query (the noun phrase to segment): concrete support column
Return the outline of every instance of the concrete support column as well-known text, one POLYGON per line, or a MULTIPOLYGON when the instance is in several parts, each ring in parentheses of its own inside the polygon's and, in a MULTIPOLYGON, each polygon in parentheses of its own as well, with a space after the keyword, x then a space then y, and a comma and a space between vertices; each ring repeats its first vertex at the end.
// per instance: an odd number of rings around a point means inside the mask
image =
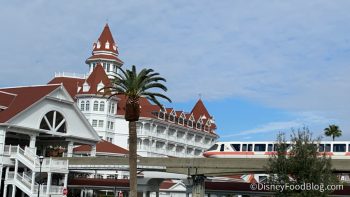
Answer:
POLYGON ((73 152, 74 142, 70 141, 69 141, 67 149, 67 157, 72 157, 73 156, 73 152))
POLYGON ((205 193, 205 176, 201 175, 195 175, 192 177, 193 181, 192 192, 192 197, 204 197, 205 193))
POLYGON ((33 170, 32 175, 32 179, 31 188, 31 192, 34 193, 35 179, 35 174, 36 174, 33 170))
POLYGON ((7 191, 8 185, 6 184, 5 183, 3 193, 3 197, 7 197, 7 191))
POLYGON ((156 197, 159 197, 159 191, 156 192, 156 197))
POLYGON ((15 197, 16 191, 16 187, 13 183, 12 188, 12 194, 11 192, 12 195, 10 196, 15 197))
POLYGON ((96 155, 96 143, 95 145, 91 145, 91 150, 90 155, 93 157, 97 156, 96 155))
POLYGON ((15 179, 17 176, 18 171, 18 167, 19 163, 17 159, 15 161, 14 177, 15 179))
POLYGON ((35 149, 36 145, 36 135, 30 135, 30 141, 29 146, 31 149, 35 149))
POLYGON ((68 176, 68 174, 65 174, 64 177, 64 188, 67 188, 68 176))
POLYGON ((48 195, 50 192, 52 177, 52 173, 50 172, 48 172, 47 179, 47 187, 46 194, 48 195))
POLYGON ((144 191, 143 193, 143 197, 150 197, 150 191, 144 191))

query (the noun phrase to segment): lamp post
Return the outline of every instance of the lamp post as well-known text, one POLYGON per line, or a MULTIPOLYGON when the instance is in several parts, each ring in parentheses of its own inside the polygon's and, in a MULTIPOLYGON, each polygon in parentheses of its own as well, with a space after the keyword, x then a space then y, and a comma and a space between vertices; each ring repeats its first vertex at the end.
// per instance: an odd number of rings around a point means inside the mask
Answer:
POLYGON ((41 179, 42 179, 41 174, 41 169, 44 158, 43 156, 39 156, 40 169, 39 167, 40 171, 39 172, 39 178, 38 189, 38 193, 37 197, 41 196, 40 195, 40 193, 41 179))

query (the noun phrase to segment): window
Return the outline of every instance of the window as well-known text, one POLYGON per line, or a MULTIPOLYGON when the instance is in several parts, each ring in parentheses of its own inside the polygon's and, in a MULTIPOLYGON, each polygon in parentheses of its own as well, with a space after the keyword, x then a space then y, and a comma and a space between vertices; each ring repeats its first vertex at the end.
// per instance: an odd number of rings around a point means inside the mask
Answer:
POLYGON ((269 152, 273 151, 273 144, 268 144, 268 150, 269 152))
POLYGON ((201 123, 199 122, 197 122, 196 127, 199 131, 201 128, 201 123))
POLYGON ((215 144, 210 148, 207 150, 210 151, 217 150, 218 146, 218 144, 215 144))
POLYGON ((104 111, 105 103, 106 102, 102 101, 100 103, 100 111, 104 111))
POLYGON ((114 129, 114 122, 110 122, 110 129, 114 129))
POLYGON ((97 120, 92 120, 92 127, 97 127, 97 120))
POLYGON ((98 127, 103 127, 104 125, 104 121, 103 120, 99 120, 98 123, 98 127))
POLYGON ((254 146, 252 144, 248 144, 248 151, 252 151, 254 149, 252 147, 254 146))
POLYGON ((184 124, 184 120, 183 117, 180 117, 178 120, 178 124, 183 125, 184 124))
POLYGON ((346 152, 346 144, 333 144, 333 152, 346 152))
POLYGON ((80 106, 80 110, 83 111, 84 111, 85 107, 85 101, 81 101, 80 106))
POLYGON ((188 120, 188 126, 192 128, 193 127, 193 123, 192 120, 188 120))
POLYGON ((319 147, 319 152, 324 152, 324 144, 320 144, 319 147))
POLYGON ((53 132, 57 132, 66 133, 67 128, 66 127, 66 121, 62 114, 56 111, 49 111, 42 119, 39 128, 44 130, 48 130, 53 132))
POLYGON ((330 152, 331 148, 331 144, 326 144, 325 147, 325 152, 330 152))
POLYGON ((114 112, 115 110, 115 103, 112 103, 111 106, 111 112, 112 114, 116 112, 114 112))
POLYGON ((247 151, 247 144, 243 144, 242 149, 242 151, 247 151))
POLYGON ((220 149, 220 150, 222 153, 225 149, 225 144, 221 144, 220 149))
POLYGON ((174 122, 175 120, 175 116, 172 114, 170 114, 169 119, 170 122, 174 122))
POLYGON ((98 101, 94 101, 93 110, 94 111, 98 111, 98 101))
POLYGON ((86 111, 90 111, 90 102, 88 101, 86 101, 85 111, 86 109, 86 111))
POLYGON ((240 144, 231 144, 232 149, 235 151, 240 151, 240 144))
POLYGON ((266 144, 255 144, 254 151, 259 152, 264 152, 266 148, 266 144))
POLYGON ((165 119, 165 115, 163 111, 161 110, 159 113, 158 118, 161 119, 165 119))

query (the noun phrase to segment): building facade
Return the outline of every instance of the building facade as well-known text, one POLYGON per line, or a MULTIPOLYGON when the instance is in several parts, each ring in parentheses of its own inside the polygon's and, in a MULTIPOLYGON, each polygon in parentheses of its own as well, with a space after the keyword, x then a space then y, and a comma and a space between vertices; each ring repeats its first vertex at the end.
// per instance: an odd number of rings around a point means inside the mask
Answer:
MULTIPOLYGON (((93 45, 92 55, 86 61, 88 68, 88 74, 80 77, 63 73, 57 74, 48 84, 53 84, 62 83, 66 88, 74 99, 77 105, 99 135, 101 139, 111 142, 128 150, 128 123, 124 120, 126 99, 122 94, 108 99, 104 92, 98 90, 102 88, 111 85, 111 79, 123 64, 119 57, 119 53, 111 32, 109 26, 106 25, 97 41, 93 45)), ((141 98, 140 102, 141 110, 141 115, 140 119, 137 123, 138 143, 138 155, 143 156, 198 157, 202 156, 203 151, 207 149, 215 143, 218 137, 216 133, 216 126, 213 118, 209 113, 201 99, 200 98, 190 112, 181 111, 171 108, 161 108, 156 105, 152 104, 145 98, 141 98)))

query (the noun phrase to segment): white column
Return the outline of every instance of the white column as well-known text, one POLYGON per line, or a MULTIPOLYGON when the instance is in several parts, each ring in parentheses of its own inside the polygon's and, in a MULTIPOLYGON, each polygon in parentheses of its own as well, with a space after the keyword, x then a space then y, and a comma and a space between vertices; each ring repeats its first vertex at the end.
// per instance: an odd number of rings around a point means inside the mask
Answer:
POLYGON ((74 142, 70 141, 69 141, 67 149, 67 157, 72 157, 73 155, 73 150, 74 142))
POLYGON ((95 145, 91 145, 91 150, 90 155, 93 157, 97 156, 96 155, 96 143, 95 145))
POLYGON ((64 188, 67 188, 68 176, 68 174, 65 174, 64 179, 64 188))
POLYGON ((35 147, 36 143, 36 135, 30 135, 30 141, 29 146, 31 149, 35 149, 36 145, 35 147))
POLYGON ((46 194, 49 194, 51 185, 52 173, 50 172, 48 172, 47 181, 47 187, 46 194))
POLYGON ((18 160, 16 159, 15 161, 15 165, 14 178, 16 178, 18 171, 18 160))
POLYGON ((6 184, 5 183, 3 193, 3 197, 7 197, 7 191, 8 185, 6 184))
POLYGON ((16 187, 13 183, 12 188, 12 197, 15 197, 16 191, 16 187))
POLYGON ((36 174, 33 170, 32 173, 32 179, 31 188, 31 192, 34 193, 35 179, 35 174, 36 174))
MULTIPOLYGON (((0 184, 2 180, 3 167, 2 165, 0 168, 0 184)), ((1 189, 1 183, 0 185, 0 191, 1 189)))

